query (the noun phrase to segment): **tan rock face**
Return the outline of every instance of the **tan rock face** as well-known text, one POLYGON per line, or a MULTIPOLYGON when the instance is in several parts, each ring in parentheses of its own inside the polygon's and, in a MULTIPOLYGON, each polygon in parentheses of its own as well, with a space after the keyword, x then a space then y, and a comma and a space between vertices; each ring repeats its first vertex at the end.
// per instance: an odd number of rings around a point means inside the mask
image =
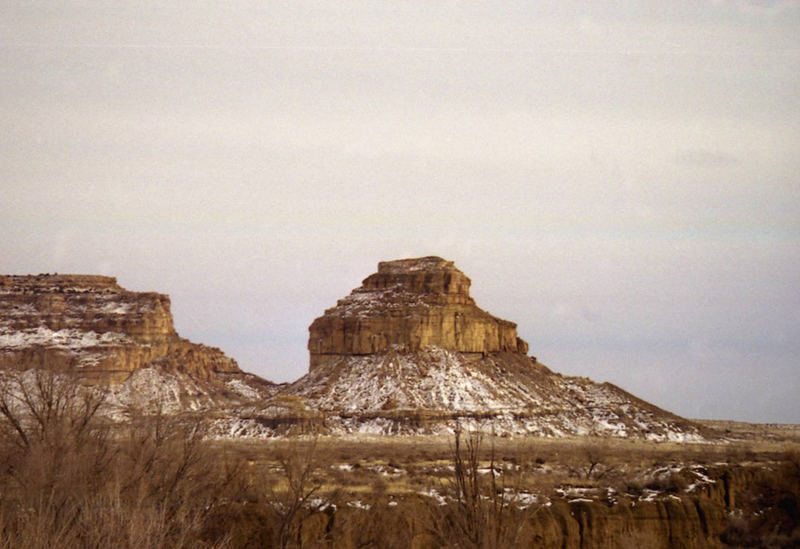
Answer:
POLYGON ((169 297, 163 294, 131 292, 119 286, 113 277, 86 275, 33 275, 29 276, 0 276, 0 368, 52 367, 74 369, 86 376, 112 382, 124 380, 133 371, 156 363, 167 369, 186 372, 201 378, 207 378, 217 372, 240 372, 236 362, 223 354, 220 350, 193 343, 179 337, 174 328, 169 297))
POLYGON ((393 349, 412 352, 428 346, 435 346, 462 353, 493 353, 500 352, 527 353, 529 345, 517 337, 515 323, 497 318, 480 309, 469 295, 470 279, 450 262, 436 256, 378 263, 378 272, 367 277, 359 287, 314 321, 310 327, 309 350, 311 355, 310 369, 345 355, 361 355, 381 353, 393 349))

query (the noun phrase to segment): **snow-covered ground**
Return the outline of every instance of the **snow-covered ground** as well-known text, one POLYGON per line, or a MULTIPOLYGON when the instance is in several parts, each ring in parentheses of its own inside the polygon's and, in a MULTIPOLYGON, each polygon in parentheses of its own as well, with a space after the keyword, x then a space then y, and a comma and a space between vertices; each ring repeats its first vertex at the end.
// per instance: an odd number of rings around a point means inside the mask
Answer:
POLYGON ((643 438, 660 441, 698 442, 704 440, 699 430, 690 423, 640 401, 612 385, 595 383, 587 379, 561 376, 521 355, 501 354, 475 358, 433 346, 414 353, 392 352, 374 355, 342 357, 339 361, 315 369, 286 389, 285 393, 301 397, 309 408, 324 411, 327 417, 326 428, 329 432, 389 434, 403 432, 447 433, 451 428, 448 420, 456 418, 473 428, 502 433, 550 436, 591 435, 643 438))

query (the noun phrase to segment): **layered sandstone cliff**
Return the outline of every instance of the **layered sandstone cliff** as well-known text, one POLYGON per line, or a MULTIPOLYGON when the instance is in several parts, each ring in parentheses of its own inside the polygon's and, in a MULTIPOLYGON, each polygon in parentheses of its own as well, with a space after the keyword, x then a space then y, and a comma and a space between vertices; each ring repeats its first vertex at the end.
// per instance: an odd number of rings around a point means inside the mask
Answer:
POLYGON ((487 354, 501 352, 526 354, 529 346, 517 336, 515 323, 495 317, 477 307, 469 292, 471 280, 451 262, 438 257, 424 257, 378 263, 378 272, 366 278, 362 284, 311 324, 308 347, 310 352, 310 370, 343 356, 366 355, 382 353, 391 349, 413 352, 433 346, 461 353, 487 354))
POLYGON ((529 346, 517 336, 515 323, 496 318, 478 307, 469 295, 470 279, 450 262, 435 256, 378 263, 378 272, 366 278, 362 285, 314 321, 309 328, 310 372, 283 390, 284 394, 297 397, 309 408, 327 413, 325 425, 330 432, 447 433, 452 420, 468 421, 475 428, 489 427, 496 432, 550 436, 587 435, 629 437, 676 441, 703 440, 705 429, 637 398, 614 385, 557 374, 526 354, 529 346))
POLYGON ((169 296, 150 292, 132 292, 120 287, 113 277, 87 275, 48 275, 0 276, 0 368, 24 370, 38 367, 77 372, 85 379, 115 384, 124 382, 135 372, 154 366, 161 372, 186 374, 195 380, 204 381, 213 380, 224 374, 242 375, 237 363, 217 349, 194 343, 180 337, 174 329, 169 296))

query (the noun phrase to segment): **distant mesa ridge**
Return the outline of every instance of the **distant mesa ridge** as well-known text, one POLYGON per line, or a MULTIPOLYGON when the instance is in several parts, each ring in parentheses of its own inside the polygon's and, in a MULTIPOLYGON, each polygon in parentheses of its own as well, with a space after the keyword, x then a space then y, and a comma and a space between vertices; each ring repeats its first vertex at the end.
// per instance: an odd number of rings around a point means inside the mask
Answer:
POLYGON ((309 329, 310 370, 343 356, 379 354, 391 350, 413 352, 431 346, 461 353, 488 353, 507 352, 524 354, 528 353, 528 344, 517 336, 516 323, 494 317, 478 307, 469 294, 471 280, 450 261, 434 256, 379 262, 377 272, 364 279, 363 283, 312 323, 309 329))
POLYGON ((132 292, 120 287, 114 277, 92 275, 41 274, 37 275, 0 275, 0 366, 17 368, 44 367, 72 370, 81 374, 84 378, 113 383, 122 382, 133 372, 157 364, 163 369, 189 373, 197 378, 208 379, 218 373, 241 373, 236 362, 215 348, 193 343, 180 337, 175 331, 168 295, 152 292, 132 292))
POLYGON ((707 435, 700 426, 653 406, 612 385, 556 373, 527 354, 528 345, 517 336, 516 325, 480 309, 469 295, 470 279, 450 261, 435 256, 380 262, 377 272, 312 323, 309 329, 310 372, 291 384, 277 385, 240 370, 235 361, 216 349, 181 338, 174 329, 169 297, 160 293, 127 291, 111 277, 87 275, 0 275, 0 379, 40 368, 75 372, 85 381, 107 385, 109 413, 115 417, 129 409, 176 413, 214 409, 213 427, 220 436, 269 436, 309 426, 327 433, 449 433, 454 420, 498 433, 550 436, 592 435, 641 438, 664 441, 701 441, 707 435))

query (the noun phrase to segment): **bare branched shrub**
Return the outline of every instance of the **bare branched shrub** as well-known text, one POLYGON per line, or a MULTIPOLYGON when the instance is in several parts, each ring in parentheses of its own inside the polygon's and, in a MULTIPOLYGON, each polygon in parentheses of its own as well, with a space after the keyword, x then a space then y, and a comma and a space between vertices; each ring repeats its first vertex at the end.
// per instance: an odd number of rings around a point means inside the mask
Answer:
POLYGON ((234 491, 239 495, 216 509, 210 531, 218 531, 222 525, 227 525, 232 547, 254 547, 307 548, 331 546, 330 529, 334 522, 332 516, 336 509, 337 494, 328 492, 320 495, 326 470, 327 458, 318 451, 318 439, 306 440, 291 438, 274 445, 266 445, 270 461, 259 464, 251 461, 244 475, 245 483, 234 491))
POLYGON ((19 371, 4 372, 0 392, 0 461, 3 465, 0 475, 2 505, 1 512, 3 545, 20 547, 33 546, 51 537, 63 544, 76 534, 76 525, 82 506, 82 494, 100 491, 103 477, 113 462, 115 453, 107 426, 96 416, 103 401, 103 393, 82 387, 62 374, 42 369, 23 372, 19 371))
POLYGON ((0 392, 0 518, 0 547, 16 548, 37 547, 81 548, 90 547, 152 548, 161 547, 215 547, 224 545, 224 535, 208 543, 199 538, 203 522, 209 511, 224 494, 230 475, 213 463, 202 440, 202 433, 196 426, 174 419, 168 422, 163 418, 136 418, 124 436, 115 435, 106 421, 99 415, 105 396, 99 389, 82 385, 66 373, 41 369, 24 372, 4 372, 0 392))
POLYGON ((490 445, 488 471, 484 471, 480 464, 483 439, 482 432, 471 432, 465 436, 458 425, 454 433, 452 453, 452 476, 441 485, 443 501, 430 503, 431 530, 438 544, 442 547, 493 549, 518 546, 524 526, 538 507, 517 505, 521 477, 517 476, 513 485, 509 485, 505 475, 500 475, 495 459, 494 444, 490 445))
POLYGON ((312 496, 318 491, 321 485, 319 480, 314 475, 316 467, 316 438, 312 445, 308 446, 304 452, 300 452, 296 445, 286 454, 280 456, 279 460, 286 483, 285 491, 279 492, 273 491, 273 500, 276 504, 276 508, 281 519, 278 535, 278 541, 281 548, 288 547, 291 540, 298 540, 301 523, 298 516, 303 510, 304 506, 308 505, 312 496))
POLYGON ((85 441, 95 436, 100 432, 96 421, 99 411, 105 400, 105 393, 101 390, 84 387, 65 374, 43 369, 24 371, 5 371, 0 379, 0 442, 26 450, 37 444, 59 444, 67 440, 85 441))
POLYGON ((406 549, 413 546, 412 540, 415 532, 414 525, 422 522, 425 518, 424 513, 420 512, 425 506, 413 497, 395 506, 386 506, 387 500, 377 500, 369 510, 346 508, 341 519, 337 515, 336 528, 334 532, 335 540, 347 539, 351 542, 348 546, 366 549, 406 549))
POLYGON ((573 459, 568 464, 568 470, 573 477, 584 480, 599 480, 612 476, 617 472, 617 468, 610 463, 609 455, 610 453, 610 445, 608 441, 603 439, 598 440, 588 439, 581 443, 573 459))

